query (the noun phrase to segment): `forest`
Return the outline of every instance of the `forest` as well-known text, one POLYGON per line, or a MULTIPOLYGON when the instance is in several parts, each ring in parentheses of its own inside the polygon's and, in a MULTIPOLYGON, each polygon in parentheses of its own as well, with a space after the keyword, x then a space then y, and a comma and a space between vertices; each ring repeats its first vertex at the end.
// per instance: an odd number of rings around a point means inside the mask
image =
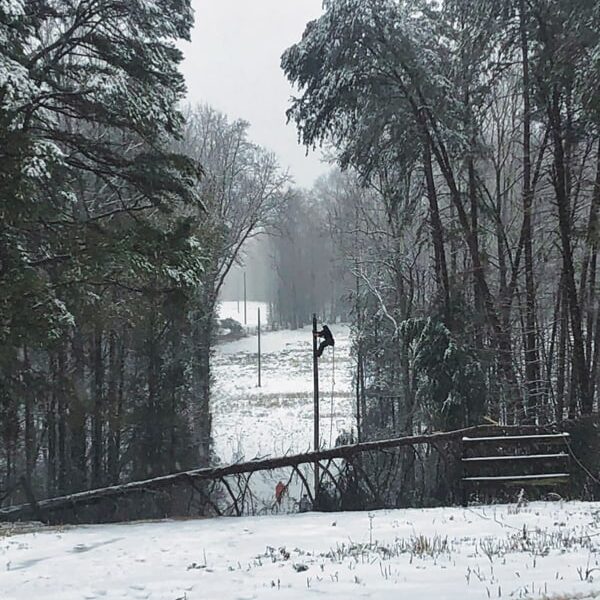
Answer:
POLYGON ((543 424, 593 413, 597 410, 600 330, 597 272, 600 182, 598 66, 600 5, 596 2, 535 0, 503 1, 460 1, 330 0, 321 18, 308 24, 301 40, 285 52, 281 67, 300 91, 287 111, 306 147, 325 146, 345 173, 331 176, 317 193, 335 250, 333 262, 343 266, 354 334, 358 391, 367 435, 424 428, 450 428, 483 422, 543 424))
POLYGON ((270 220, 289 180, 273 154, 251 142, 245 122, 231 119, 208 106, 186 107, 177 41, 188 38, 194 21, 189 1, 179 0, 158 3, 87 1, 76 2, 17 2, 0 4, 0 355, 1 497, 9 493, 24 475, 39 494, 46 497, 206 464, 210 461, 209 363, 215 325, 214 316, 219 290, 242 245, 270 220))
POLYGON ((286 114, 306 149, 322 148, 333 168, 310 189, 300 189, 272 152, 251 141, 248 123, 209 106, 187 104, 178 43, 189 38, 194 23, 190 0, 13 1, 0 3, 0 504, 7 501, 23 476, 43 498, 215 464, 211 441, 211 356, 216 348, 217 307, 228 273, 243 260, 247 242, 260 237, 272 269, 269 296, 272 326, 295 329, 309 323, 314 312, 328 322, 347 321, 351 325, 358 441, 454 429, 483 423, 545 425, 597 413, 600 352, 600 285, 598 275, 600 188, 600 2, 583 0, 325 0, 323 13, 281 57, 281 69, 296 91, 286 114))

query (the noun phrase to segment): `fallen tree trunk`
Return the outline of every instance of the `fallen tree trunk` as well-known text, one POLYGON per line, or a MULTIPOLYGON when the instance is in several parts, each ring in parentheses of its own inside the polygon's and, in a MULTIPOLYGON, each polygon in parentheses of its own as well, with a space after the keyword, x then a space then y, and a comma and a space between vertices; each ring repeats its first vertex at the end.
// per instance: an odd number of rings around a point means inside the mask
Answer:
POLYGON ((493 425, 466 428, 459 430, 388 439, 341 446, 330 449, 280 457, 262 459, 216 467, 196 469, 123 484, 90 490, 59 497, 37 501, 35 506, 28 504, 16 505, 0 509, 0 521, 11 521, 29 519, 33 516, 39 519, 41 514, 45 515, 53 511, 67 510, 94 503, 107 498, 112 498, 137 493, 152 493, 177 484, 192 484, 198 481, 222 479, 227 476, 288 467, 295 467, 307 463, 313 463, 324 460, 350 458, 362 453, 422 444, 432 444, 459 439, 463 436, 476 433, 481 434, 491 432, 498 434, 536 432, 541 428, 522 426, 501 427, 493 425))

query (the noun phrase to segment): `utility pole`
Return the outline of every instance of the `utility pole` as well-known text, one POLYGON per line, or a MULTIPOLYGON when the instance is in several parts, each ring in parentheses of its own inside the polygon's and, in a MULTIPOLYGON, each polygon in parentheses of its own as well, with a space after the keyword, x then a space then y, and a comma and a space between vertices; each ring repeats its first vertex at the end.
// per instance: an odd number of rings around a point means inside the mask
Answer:
POLYGON ((257 330, 258 338, 258 387, 261 388, 261 314, 260 307, 258 307, 258 326, 257 330))
POLYGON ((358 273, 358 266, 356 266, 357 271, 356 280, 356 308, 358 327, 357 367, 356 388, 356 413, 357 435, 357 442, 361 443, 361 392, 362 370, 362 327, 361 310, 359 302, 360 300, 360 291, 358 273))
POLYGON ((355 277, 356 291, 355 308, 357 316, 358 333, 357 360, 356 395, 356 415, 357 437, 357 442, 360 443, 362 438, 361 432, 362 426, 361 422, 364 418, 363 410, 361 412, 361 404, 364 400, 364 391, 362 383, 364 381, 362 347, 362 311, 360 303, 359 257, 359 245, 358 241, 359 221, 359 210, 358 203, 355 207, 355 225, 354 246, 355 268, 355 277))
MULTIPOLYGON (((313 367, 314 389, 314 451, 318 452, 320 443, 319 424, 319 393, 318 370, 317 345, 317 318, 316 314, 313 314, 313 367)), ((318 508, 319 484, 319 462, 315 460, 314 467, 314 504, 313 509, 318 508)))
POLYGON ((244 313, 244 325, 247 325, 247 304, 246 283, 246 273, 244 270, 243 277, 243 291, 244 313))

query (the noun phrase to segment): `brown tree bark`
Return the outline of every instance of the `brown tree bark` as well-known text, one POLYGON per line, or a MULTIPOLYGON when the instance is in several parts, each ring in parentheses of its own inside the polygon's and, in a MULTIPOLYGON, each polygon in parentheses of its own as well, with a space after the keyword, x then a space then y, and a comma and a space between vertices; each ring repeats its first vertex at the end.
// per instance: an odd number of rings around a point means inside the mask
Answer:
POLYGON ((429 209, 431 224, 431 232, 434 251, 436 275, 441 296, 443 300, 446 326, 451 327, 451 309, 450 302, 451 296, 450 287, 444 242, 444 235, 443 228, 440 216, 439 207, 433 172, 431 149, 429 140, 426 136, 423 143, 423 160, 429 209))

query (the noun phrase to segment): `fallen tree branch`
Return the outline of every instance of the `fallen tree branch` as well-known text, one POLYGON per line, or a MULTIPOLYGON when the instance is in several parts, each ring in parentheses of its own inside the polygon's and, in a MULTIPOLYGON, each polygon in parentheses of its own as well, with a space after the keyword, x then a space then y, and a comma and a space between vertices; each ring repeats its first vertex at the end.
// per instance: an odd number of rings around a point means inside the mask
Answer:
MULTIPOLYGON (((129 494, 145 493, 180 483, 188 484, 192 481, 211 480, 218 480, 227 476, 292 466, 298 472, 298 465, 338 458, 351 458, 366 452, 379 451, 383 449, 422 444, 432 444, 447 440, 460 440, 464 435, 489 432, 529 432, 541 430, 533 426, 512 426, 500 427, 493 425, 482 425, 453 431, 402 437, 341 446, 324 450, 273 458, 269 458, 224 466, 198 469, 161 476, 150 479, 105 487, 54 498, 37 501, 38 509, 44 512, 74 509, 79 505, 97 502, 102 499, 129 494)), ((0 509, 0 521, 15 520, 31 518, 32 508, 28 503, 0 509)), ((304 484, 308 485, 303 475, 304 484)))

